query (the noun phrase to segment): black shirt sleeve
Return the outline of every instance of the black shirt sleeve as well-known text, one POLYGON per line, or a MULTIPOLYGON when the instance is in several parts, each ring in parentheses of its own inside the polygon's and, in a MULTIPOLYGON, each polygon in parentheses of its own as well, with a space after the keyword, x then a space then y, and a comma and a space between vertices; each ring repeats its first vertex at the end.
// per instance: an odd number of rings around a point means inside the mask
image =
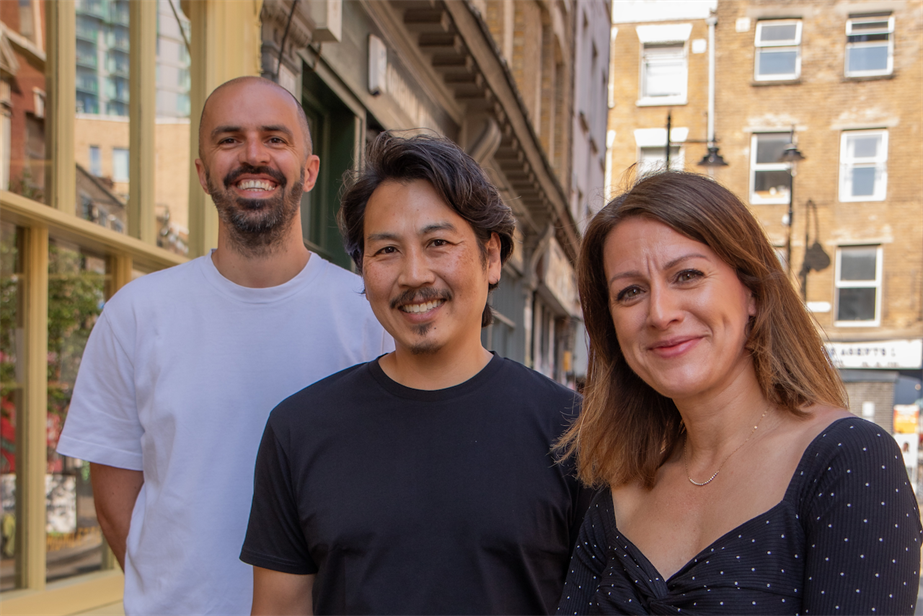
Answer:
POLYGON ((603 572, 607 566, 608 554, 608 530, 614 521, 611 492, 608 488, 597 493, 585 515, 570 562, 562 595, 556 614, 564 615, 589 613, 603 572))
POLYGON ((913 614, 918 590, 921 525, 915 497, 906 473, 901 453, 892 437, 877 426, 868 422, 850 421, 843 430, 832 431, 825 436, 824 454, 816 457, 816 480, 806 482, 801 510, 806 545, 803 606, 803 614, 913 614))
POLYGON ((312 574, 317 572, 317 567, 312 559, 299 521, 300 517, 294 492, 289 458, 273 427, 272 416, 263 435, 257 457, 254 480, 254 493, 248 527, 240 558, 245 563, 276 571, 293 574, 312 574))

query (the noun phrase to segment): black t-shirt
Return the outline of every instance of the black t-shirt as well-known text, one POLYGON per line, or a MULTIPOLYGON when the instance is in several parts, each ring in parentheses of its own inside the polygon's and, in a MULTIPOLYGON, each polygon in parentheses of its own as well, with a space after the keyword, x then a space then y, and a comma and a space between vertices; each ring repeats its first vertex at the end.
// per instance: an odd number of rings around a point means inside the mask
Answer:
POLYGON ((458 386, 436 391, 409 390, 386 377, 376 361, 347 369, 309 387, 282 402, 270 415, 257 458, 253 506, 241 559, 251 565, 294 574, 316 574, 313 595, 315 613, 438 614, 550 614, 559 599, 573 543, 591 494, 579 487, 570 467, 556 464, 549 449, 579 409, 578 395, 514 361, 494 357, 480 373, 458 386))
POLYGON ((902 456, 892 437, 876 425, 854 417, 832 422, 806 449, 780 504, 723 535, 665 581, 641 551, 617 530, 610 490, 599 493, 585 518, 558 611, 563 614, 913 614, 918 590, 921 526, 916 501, 905 470, 902 456))

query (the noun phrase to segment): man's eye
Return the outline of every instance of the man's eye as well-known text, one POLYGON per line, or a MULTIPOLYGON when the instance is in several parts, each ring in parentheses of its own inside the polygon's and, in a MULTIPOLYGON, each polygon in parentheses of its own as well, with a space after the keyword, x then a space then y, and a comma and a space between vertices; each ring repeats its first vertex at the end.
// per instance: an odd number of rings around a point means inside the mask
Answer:
POLYGON ((433 239, 431 243, 432 246, 439 247, 448 245, 448 241, 443 239, 433 239))
POLYGON ((392 246, 387 246, 380 249, 375 253, 376 255, 387 254, 393 254, 396 252, 396 248, 392 246))

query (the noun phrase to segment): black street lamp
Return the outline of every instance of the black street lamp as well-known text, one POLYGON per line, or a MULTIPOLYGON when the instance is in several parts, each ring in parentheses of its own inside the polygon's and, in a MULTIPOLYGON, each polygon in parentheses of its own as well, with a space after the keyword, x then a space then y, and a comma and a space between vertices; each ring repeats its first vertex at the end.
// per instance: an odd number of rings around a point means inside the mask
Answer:
POLYGON ((789 201, 788 205, 787 222, 788 229, 786 243, 786 264, 789 271, 791 271, 791 260, 792 252, 791 247, 793 224, 794 180, 797 173, 797 163, 807 158, 797 149, 794 138, 795 128, 792 124, 789 142, 779 158, 779 162, 789 163, 790 180, 789 201))

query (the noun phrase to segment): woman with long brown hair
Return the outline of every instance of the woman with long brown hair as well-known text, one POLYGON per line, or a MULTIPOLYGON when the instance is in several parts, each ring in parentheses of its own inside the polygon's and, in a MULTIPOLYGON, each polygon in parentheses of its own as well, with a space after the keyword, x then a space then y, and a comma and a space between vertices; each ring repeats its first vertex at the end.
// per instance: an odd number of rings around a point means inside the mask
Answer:
POLYGON ((843 613, 912 614, 919 580, 921 522, 899 450, 886 431, 849 413, 843 383, 829 362, 816 329, 757 221, 734 195, 710 179, 693 174, 668 172, 646 177, 605 207, 588 225, 578 262, 578 283, 591 349, 583 411, 559 445, 565 455, 575 455, 581 481, 603 489, 587 513, 570 567, 558 613, 843 613))

